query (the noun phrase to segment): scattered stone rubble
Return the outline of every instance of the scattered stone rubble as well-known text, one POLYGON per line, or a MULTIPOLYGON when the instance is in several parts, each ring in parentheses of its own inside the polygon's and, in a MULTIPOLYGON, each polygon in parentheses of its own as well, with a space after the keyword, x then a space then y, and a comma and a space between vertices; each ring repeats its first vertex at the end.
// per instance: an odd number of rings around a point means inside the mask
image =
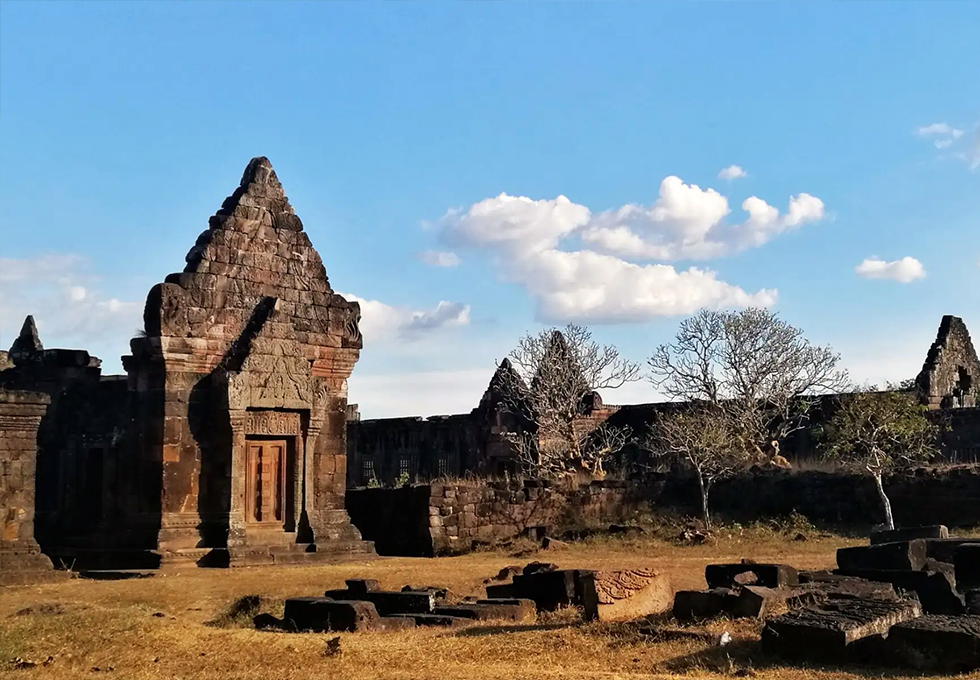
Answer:
POLYGON ((946 527, 934 526, 874 533, 870 545, 838 549, 837 570, 798 572, 788 565, 743 563, 708 565, 705 574, 708 590, 677 592, 672 608, 676 620, 695 621, 721 615, 766 620, 761 642, 765 652, 795 661, 894 663, 918 669, 960 672, 980 669, 980 541, 949 537, 946 527))
POLYGON ((475 621, 496 620, 519 622, 534 621, 536 609, 533 601, 516 598, 469 599, 457 602, 452 594, 445 588, 407 586, 399 591, 381 591, 378 581, 371 579, 354 579, 346 581, 347 589, 326 590, 323 597, 295 597, 286 600, 283 618, 279 620, 264 613, 255 618, 257 628, 277 628, 296 631, 340 631, 353 632, 398 630, 420 626, 458 627, 475 621))
MULTIPOLYGON (((652 568, 613 570, 560 569, 554 564, 542 562, 506 567, 484 582, 487 599, 457 598, 445 588, 405 586, 401 591, 385 591, 375 579, 347 580, 345 589, 327 590, 322 597, 288 598, 282 621, 264 613, 254 618, 256 627, 304 631, 387 631, 421 626, 458 627, 478 621, 534 622, 537 613, 577 606, 586 621, 638 621, 652 624, 658 615, 670 611, 679 622, 695 622, 713 617, 754 618, 765 622, 760 641, 765 653, 792 661, 889 663, 922 670, 955 672, 980 670, 980 539, 950 538, 945 527, 926 527, 877 534, 869 545, 838 549, 836 570, 799 571, 787 564, 758 563, 744 558, 740 563, 707 565, 705 572, 706 590, 673 592, 668 577, 652 568)), ((660 640, 666 630, 658 628, 647 632, 660 640)))

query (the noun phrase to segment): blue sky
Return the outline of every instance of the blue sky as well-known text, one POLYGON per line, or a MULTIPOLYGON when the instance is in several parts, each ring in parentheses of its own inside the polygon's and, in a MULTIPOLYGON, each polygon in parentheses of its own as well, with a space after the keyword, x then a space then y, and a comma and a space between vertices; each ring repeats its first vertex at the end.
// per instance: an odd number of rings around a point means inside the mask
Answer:
MULTIPOLYGON (((5 1, 0 6, 0 343, 8 347, 26 313, 34 313, 46 346, 84 347, 103 358, 106 372, 119 372, 149 287, 183 266, 184 256, 254 155, 268 155, 324 261, 334 289, 363 300, 365 347, 349 391, 366 417, 460 412, 475 406, 495 366, 524 332, 577 320, 640 362, 696 308, 768 304, 816 342, 832 344, 857 380, 899 380, 917 374, 943 314, 955 314, 980 331, 980 3, 228 3, 5 1)), ((653 387, 639 383, 605 398, 618 403, 655 400, 653 387)))

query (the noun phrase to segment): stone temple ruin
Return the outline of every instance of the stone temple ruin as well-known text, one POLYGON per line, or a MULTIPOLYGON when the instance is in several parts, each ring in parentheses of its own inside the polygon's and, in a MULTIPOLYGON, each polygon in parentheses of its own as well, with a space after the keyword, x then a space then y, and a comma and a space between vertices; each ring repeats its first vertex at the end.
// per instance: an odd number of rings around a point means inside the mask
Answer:
MULTIPOLYGON (((494 374, 479 404, 470 413, 421 417, 410 417, 363 420, 353 417, 347 429, 348 486, 365 486, 373 482, 391 484, 400 478, 423 479, 471 474, 489 476, 515 472, 516 465, 511 447, 504 435, 527 430, 531 426, 504 407, 499 386, 513 370, 506 358, 494 374)), ((952 462, 980 461, 980 360, 962 318, 947 315, 942 318, 937 336, 915 381, 922 402, 939 415, 949 416, 951 428, 944 435, 945 456, 952 462)), ((599 394, 592 392, 573 426, 580 432, 589 432, 603 423, 629 427, 632 432, 643 432, 656 413, 675 406, 669 402, 623 405, 605 405, 599 394)), ((808 431, 801 429, 781 444, 781 452, 793 461, 817 455, 815 442, 808 431)))
MULTIPOLYGON (((141 334, 130 342, 131 353, 122 359, 126 375, 102 376, 101 361, 83 350, 46 349, 30 316, 8 352, 0 352, 0 481, 3 498, 0 573, 4 581, 16 573, 59 566, 152 568, 176 562, 210 566, 290 563, 372 556, 375 548, 351 522, 345 502, 348 488, 403 478, 504 474, 517 471, 509 435, 533 427, 504 407, 500 386, 514 371, 506 360, 499 366, 478 406, 469 414, 361 421, 347 399, 347 382, 362 348, 359 305, 333 292, 322 264, 267 159, 260 157, 249 162, 240 184, 222 205, 186 256, 185 267, 148 291, 141 334)), ((964 457, 980 455, 980 361, 962 319, 946 315, 916 383, 925 403, 941 413, 955 413, 949 449, 964 457)), ((585 434, 604 422, 640 431, 665 404, 605 405, 594 392, 585 399, 574 428, 585 434)), ((810 447, 804 436, 783 449, 789 457, 810 447)), ((432 539, 427 525, 422 539, 432 539)))
POLYGON ((251 160, 237 189, 224 202, 187 255, 185 268, 151 289, 146 299, 143 333, 130 342, 131 354, 122 358, 127 376, 101 376, 100 361, 81 350, 45 350, 30 316, 10 350, 0 360, 0 457, 3 461, 3 537, 0 571, 46 563, 38 551, 68 565, 156 566, 172 562, 223 565, 294 562, 374 555, 345 512, 347 383, 362 346, 359 305, 333 293, 324 268, 266 157, 251 160))

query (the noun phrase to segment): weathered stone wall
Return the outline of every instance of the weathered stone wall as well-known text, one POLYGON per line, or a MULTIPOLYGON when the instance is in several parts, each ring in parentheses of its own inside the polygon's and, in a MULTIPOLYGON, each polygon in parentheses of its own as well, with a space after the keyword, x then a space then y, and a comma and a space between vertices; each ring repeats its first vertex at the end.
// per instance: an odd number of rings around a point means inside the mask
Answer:
POLYGON ((432 479, 442 476, 458 476, 465 471, 480 469, 480 455, 483 444, 479 422, 471 413, 453 416, 436 416, 428 418, 399 418, 353 422, 347 423, 347 481, 349 486, 363 486, 375 482, 383 484, 393 484, 404 473, 411 479, 432 479))
POLYGON ((922 369, 916 380, 924 401, 931 409, 980 406, 980 361, 965 324, 960 318, 948 315, 943 317, 937 337, 930 349, 922 369))
MULTIPOLYGON (((538 481, 416 485, 392 489, 348 489, 348 508, 353 521, 367 538, 374 541, 380 554, 424 556, 471 549, 478 544, 488 544, 546 530, 617 523, 638 513, 660 509, 698 517, 701 503, 695 478, 663 473, 647 475, 642 482, 598 481, 571 489, 556 488, 538 481)), ((883 512, 873 481, 866 475, 811 471, 799 472, 776 469, 750 472, 718 483, 712 491, 711 506, 718 518, 742 522, 785 517, 796 511, 812 521, 863 529, 883 521, 883 512)), ((896 523, 900 526, 943 524, 952 527, 980 526, 980 467, 964 466, 945 470, 922 469, 910 474, 894 475, 885 479, 885 488, 892 501, 896 523)))
POLYGON ((20 581, 25 574, 52 569, 52 562, 41 553, 35 537, 34 523, 35 511, 35 474, 38 432, 43 417, 50 402, 48 395, 35 392, 0 390, 0 488, 2 532, 0 536, 0 583, 14 583, 20 581))
MULTIPOLYGON (((866 526, 884 522, 884 515, 874 483, 868 475, 814 471, 771 470, 747 474, 719 482, 711 492, 712 508, 721 516, 738 521, 753 521, 761 518, 784 517, 795 511, 815 521, 847 526, 866 526)), ((959 527, 980 525, 980 470, 975 466, 963 466, 946 470, 922 469, 910 474, 891 475, 884 480, 885 489, 891 499, 896 523, 901 526, 936 524, 959 527)), ((700 502, 695 479, 658 474, 659 482, 652 486, 651 500, 655 506, 672 508, 695 515, 699 512, 700 502)))
POLYGON ((560 488, 538 480, 415 485, 392 489, 372 488, 349 489, 347 496, 348 510, 354 523, 368 540, 373 540, 380 555, 428 556, 472 550, 478 544, 488 545, 528 535, 541 537, 548 530, 596 523, 621 521, 648 506, 640 487, 618 482, 595 482, 572 488, 560 488))

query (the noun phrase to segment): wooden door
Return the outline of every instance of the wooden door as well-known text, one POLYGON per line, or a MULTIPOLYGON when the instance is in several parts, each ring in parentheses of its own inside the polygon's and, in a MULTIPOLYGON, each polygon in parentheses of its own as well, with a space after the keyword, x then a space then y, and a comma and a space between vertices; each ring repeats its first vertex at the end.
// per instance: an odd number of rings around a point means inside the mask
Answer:
POLYGON ((247 520, 252 523, 283 523, 284 517, 286 482, 286 441, 254 441, 248 443, 248 459, 246 489, 246 500, 247 520))

